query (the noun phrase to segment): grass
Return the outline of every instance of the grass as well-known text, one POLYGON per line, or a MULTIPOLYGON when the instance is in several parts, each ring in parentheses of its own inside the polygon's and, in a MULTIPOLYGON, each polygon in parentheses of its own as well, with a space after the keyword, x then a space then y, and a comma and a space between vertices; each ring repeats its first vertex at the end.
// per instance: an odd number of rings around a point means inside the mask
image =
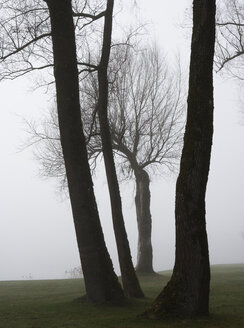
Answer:
POLYGON ((140 279, 147 298, 143 300, 132 300, 128 306, 120 307, 96 306, 84 303, 80 303, 74 300, 80 297, 84 290, 82 279, 68 280, 30 281, 18 281, 0 282, 0 328, 106 328, 188 328, 221 328, 244 327, 244 264, 238 265, 220 265, 212 267, 211 295, 210 304, 211 316, 208 318, 188 320, 155 321, 136 318, 137 314, 141 313, 159 292, 167 282, 170 276, 170 272, 161 272, 162 276, 152 277, 141 277, 140 279))

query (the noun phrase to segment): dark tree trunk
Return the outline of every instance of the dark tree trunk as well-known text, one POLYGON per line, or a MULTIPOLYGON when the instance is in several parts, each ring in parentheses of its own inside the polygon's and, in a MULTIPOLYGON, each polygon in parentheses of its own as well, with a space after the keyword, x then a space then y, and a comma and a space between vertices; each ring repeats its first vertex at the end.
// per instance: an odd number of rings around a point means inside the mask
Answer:
POLYGON ((95 303, 102 303, 106 302, 117 303, 123 301, 124 297, 121 287, 116 276, 108 253, 105 244, 94 195, 92 182, 82 126, 80 112, 78 77, 74 28, 72 16, 71 0, 47 0, 51 21, 54 62, 54 67, 60 135, 67 176, 70 197, 78 245, 88 300, 95 303))
POLYGON ((176 220, 176 256, 173 274, 168 284, 157 298, 152 306, 145 314, 150 317, 162 317, 169 316, 188 317, 208 315, 209 311, 209 285, 210 279, 209 258, 205 216, 205 195, 209 169, 213 129, 213 81, 212 74, 215 34, 215 0, 193 0, 193 28, 190 69, 187 120, 180 170, 176 188, 176 206, 175 210, 176 220))
POLYGON ((135 172, 136 182, 136 194, 135 199, 137 219, 138 231, 138 245, 137 262, 136 271, 143 274, 154 273, 152 261, 153 261, 152 248, 151 237, 152 227, 152 223, 150 209, 150 191, 149 187, 150 181, 148 173, 144 169, 140 169, 135 172))
POLYGON ((117 246, 122 279, 125 295, 129 297, 134 297, 138 298, 143 297, 143 293, 141 289, 134 269, 130 251, 129 243, 127 238, 122 211, 122 207, 118 181, 113 157, 112 144, 108 119, 108 83, 107 72, 111 45, 112 23, 113 8, 114 2, 113 0, 107 0, 107 7, 105 17, 102 55, 98 70, 99 95, 98 104, 98 112, 101 134, 102 143, 105 166, 109 190, 112 212, 113 224, 117 246))

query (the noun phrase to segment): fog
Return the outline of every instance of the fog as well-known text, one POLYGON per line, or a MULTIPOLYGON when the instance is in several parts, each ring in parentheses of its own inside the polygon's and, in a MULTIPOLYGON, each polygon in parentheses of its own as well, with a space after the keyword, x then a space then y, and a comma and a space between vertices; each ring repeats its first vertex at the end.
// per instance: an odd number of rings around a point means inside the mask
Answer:
MULTIPOLYGON (((65 278, 65 271, 80 265, 69 201, 59 194, 56 179, 42 180, 38 173, 38 163, 33 160, 33 154, 30 148, 20 152, 19 148, 27 138, 23 117, 28 118, 40 119, 51 103, 51 97, 40 89, 33 91, 33 78, 28 77, 0 83, 1 124, 0 135, 1 148, 0 193, 1 197, 0 216, 0 280, 27 279, 31 277, 35 279, 65 278)), ((206 202, 207 206, 206 214, 210 257, 211 264, 230 263, 244 263, 244 240, 242 236, 244 229, 243 215, 244 211, 243 191, 244 181, 243 169, 244 165, 244 128, 242 124, 244 112, 241 112, 238 93, 240 89, 236 81, 215 75, 215 115, 213 147, 206 202)), ((152 201, 151 206, 153 226, 154 269, 158 270, 171 269, 174 263, 174 201, 176 174, 152 177, 151 193, 152 201)), ((168 2, 157 0, 151 1, 141 0, 139 14, 137 11, 137 19, 141 21, 147 19, 149 32, 171 59, 179 50, 186 64, 189 58, 189 41, 186 37, 187 32, 179 27, 183 19, 185 9, 192 1, 174 1, 168 2)), ((119 273, 116 249, 112 228, 112 222, 105 176, 102 164, 101 164, 94 180, 98 206, 107 245, 113 261, 115 269, 119 273)), ((134 263, 136 260, 137 234, 134 201, 135 190, 133 182, 123 182, 121 187, 124 215, 134 263)), ((128 12, 125 19, 132 20, 128 12)))

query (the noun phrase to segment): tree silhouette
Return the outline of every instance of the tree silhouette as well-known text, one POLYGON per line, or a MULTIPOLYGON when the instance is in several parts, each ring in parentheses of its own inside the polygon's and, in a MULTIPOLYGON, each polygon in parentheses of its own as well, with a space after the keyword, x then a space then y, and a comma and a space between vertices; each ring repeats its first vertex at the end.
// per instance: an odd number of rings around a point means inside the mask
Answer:
POLYGON ((215 8, 216 4, 214 0, 193 0, 193 24, 188 97, 187 120, 179 174, 176 186, 176 201, 175 208, 176 230, 176 255, 173 273, 170 280, 149 309, 143 315, 152 318, 169 317, 189 317, 209 315, 209 289, 210 277, 209 258, 205 214, 205 196, 209 170, 213 128, 213 79, 212 75, 215 38, 215 8))
MULTIPOLYGON (((34 70, 39 70, 53 67, 55 80, 58 116, 58 123, 63 156, 65 164, 65 168, 78 245, 88 300, 95 303, 109 302, 114 303, 121 303, 124 299, 123 292, 116 276, 105 244, 94 195, 93 186, 87 155, 86 145, 81 120, 79 92, 79 72, 77 66, 77 52, 75 38, 75 27, 72 16, 77 16, 76 27, 79 23, 79 17, 93 21, 105 15, 103 10, 99 15, 74 12, 70 0, 56 1, 58 0, 36 1, 27 0, 15 2, 10 0, 6 0, 2 5, 3 13, 1 43, 1 60, 2 78, 15 78, 34 70)), ((88 63, 86 67, 90 70, 96 68, 88 63)), ((86 24, 81 23, 81 29, 90 22, 86 24)))

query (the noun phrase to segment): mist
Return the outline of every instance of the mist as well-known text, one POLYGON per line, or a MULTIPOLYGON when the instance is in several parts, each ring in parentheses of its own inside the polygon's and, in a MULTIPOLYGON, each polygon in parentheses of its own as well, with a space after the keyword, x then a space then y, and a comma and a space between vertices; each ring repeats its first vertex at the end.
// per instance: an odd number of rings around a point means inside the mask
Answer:
MULTIPOLYGON (((51 105, 52 98, 41 89, 33 90, 34 82, 31 77, 24 77, 17 80, 0 82, 2 124, 0 135, 2 155, 0 175, 1 180, 0 233, 0 261, 1 265, 0 280, 37 279, 46 279, 65 278, 65 271, 80 265, 77 246, 69 200, 59 192, 57 181, 53 179, 46 180, 39 177, 38 164, 34 159, 32 148, 18 151, 28 137, 22 117, 39 120, 51 105)), ((241 123, 244 114, 241 110, 238 95, 240 88, 236 81, 215 74, 215 106, 214 135, 211 164, 206 199, 206 215, 210 257, 211 264, 244 263, 244 240, 242 234, 244 227, 243 217, 244 207, 242 192, 244 181, 243 169, 244 165, 244 150, 242 146, 244 138, 244 128, 241 123)), ((154 267, 156 271, 172 269, 174 262, 175 235, 174 228, 174 208, 175 186, 177 173, 163 176, 152 176, 151 193, 151 203, 153 234, 154 267)), ((190 41, 186 36, 187 32, 180 28, 180 24, 184 18, 184 9, 192 3, 186 1, 157 4, 155 8, 145 0, 140 2, 140 9, 137 19, 142 22, 147 18, 149 32, 170 59, 180 52, 183 62, 188 63, 190 41)), ((96 198, 107 245, 113 261, 116 272, 119 274, 116 246, 113 233, 111 213, 104 169, 101 162, 94 178, 96 198)), ((126 226, 134 263, 136 263, 137 237, 136 215, 134 206, 135 188, 133 180, 120 184, 126 226)))

